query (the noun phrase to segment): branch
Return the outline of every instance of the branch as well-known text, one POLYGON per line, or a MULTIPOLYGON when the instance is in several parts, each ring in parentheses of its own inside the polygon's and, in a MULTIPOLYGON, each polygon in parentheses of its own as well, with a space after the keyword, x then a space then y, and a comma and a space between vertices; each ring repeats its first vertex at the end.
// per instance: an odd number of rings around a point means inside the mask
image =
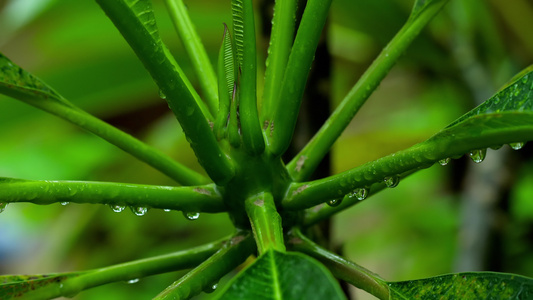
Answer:
POLYGON ((58 202, 105 204, 121 207, 125 206, 180 210, 186 212, 205 212, 210 213, 225 212, 225 207, 221 197, 213 184, 193 187, 181 187, 159 186, 119 183, 76 181, 38 181, 4 178, 0 178, 0 203, 29 202, 37 204, 50 204, 58 202))
POLYGON ((258 247, 259 256, 271 248, 278 251, 285 252, 285 247, 283 239, 283 232, 281 218, 277 211, 272 195, 264 192, 253 196, 245 200, 245 208, 250 220, 255 239, 258 247))
POLYGON ((386 282, 377 275, 366 269, 331 252, 317 245, 302 234, 299 230, 295 228, 291 231, 288 243, 292 249, 306 254, 320 261, 332 272, 334 276, 351 284, 358 288, 362 289, 382 300, 389 300, 389 289, 386 282))
POLYGON ((217 283, 219 279, 245 261, 255 250, 254 243, 251 235, 237 235, 230 240, 217 252, 197 267, 172 284, 153 299, 156 300, 187 299, 201 292, 207 288, 210 288, 217 283))
POLYGON ((295 181, 302 181, 308 179, 326 154, 327 154, 334 143, 345 129, 358 111, 394 65, 400 56, 429 21, 434 16, 438 13, 448 0, 435 0, 431 1, 416 1, 415 5, 410 17, 406 23, 379 55, 341 102, 329 118, 302 151, 286 166, 295 181))
POLYGON ((116 26, 144 65, 163 93, 171 109, 179 121, 192 148, 201 164, 215 183, 222 185, 231 179, 234 175, 234 167, 219 145, 211 129, 212 118, 183 73, 160 39, 150 1, 144 0, 129 2, 122 0, 96 0, 116 26))
POLYGON ((0 297, 10 299, 12 295, 26 299, 50 299, 62 296, 71 297, 84 290, 105 284, 115 282, 133 280, 152 275, 191 268, 199 264, 219 249, 225 244, 221 241, 165 255, 133 261, 103 268, 73 273, 65 273, 45 275, 25 276, 18 276, 14 275, 0 276, 0 297))
POLYGON ((212 114, 215 116, 218 108, 218 98, 217 81, 216 76, 206 51, 198 35, 190 18, 183 0, 165 0, 166 6, 176 30, 180 38, 191 61, 196 74, 198 76, 200 85, 204 93, 208 105, 212 114))
POLYGON ((264 122, 268 124, 264 133, 267 138, 267 144, 270 152, 276 156, 281 156, 287 149, 290 143, 296 123, 306 82, 320 37, 323 28, 325 24, 331 2, 331 0, 309 0, 306 5, 298 31, 289 58, 281 85, 279 95, 273 98, 272 109, 272 118, 264 122))

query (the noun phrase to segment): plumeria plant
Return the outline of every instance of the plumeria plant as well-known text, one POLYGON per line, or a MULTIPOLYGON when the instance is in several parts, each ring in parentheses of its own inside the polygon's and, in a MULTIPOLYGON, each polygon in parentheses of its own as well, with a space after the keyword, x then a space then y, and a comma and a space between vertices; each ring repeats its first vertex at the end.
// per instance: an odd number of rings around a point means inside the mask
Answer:
POLYGON ((307 80, 332 0, 308 0, 297 19, 297 0, 276 0, 265 72, 259 76, 253 1, 249 0, 231 0, 232 15, 224 29, 217 65, 213 67, 189 17, 183 0, 165 0, 168 11, 200 82, 197 92, 161 39, 150 0, 96 0, 99 5, 123 36, 154 80, 178 121, 207 177, 179 163, 152 147, 95 117, 73 104, 45 83, 0 54, 0 93, 21 101, 64 119, 98 136, 177 181, 176 187, 108 182, 28 180, 11 178, 0 178, 0 210, 19 202, 42 204, 65 202, 110 205, 116 212, 130 206, 136 214, 142 215, 150 208, 182 211, 190 219, 197 218, 199 213, 228 213, 235 227, 234 234, 222 240, 175 253, 79 272, 40 275, 0 275, 0 299, 48 299, 65 296, 70 297, 90 288, 117 281, 127 281, 165 272, 190 269, 188 273, 162 291, 154 299, 186 299, 215 288, 222 277, 239 266, 251 256, 256 258, 219 290, 215 297, 222 299, 347 299, 336 278, 346 282, 381 299, 531 299, 533 295, 533 280, 519 275, 485 272, 460 273, 402 282, 389 281, 325 248, 315 240, 310 227, 386 189, 395 187, 402 178, 438 163, 447 164, 451 159, 467 154, 476 162, 483 161, 487 148, 508 144, 517 149, 533 138, 533 70, 529 68, 519 74, 492 97, 421 143, 338 174, 315 180, 309 178, 355 115, 403 53, 426 25, 446 4, 448 0, 415 0, 408 20, 357 82, 306 146, 288 162, 282 159, 292 140, 307 80))

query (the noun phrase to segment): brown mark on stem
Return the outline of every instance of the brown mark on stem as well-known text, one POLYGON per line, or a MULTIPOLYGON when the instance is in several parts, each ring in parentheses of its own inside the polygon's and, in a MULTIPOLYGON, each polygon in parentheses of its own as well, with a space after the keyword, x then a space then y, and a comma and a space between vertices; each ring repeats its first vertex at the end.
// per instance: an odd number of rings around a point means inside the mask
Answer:
POLYGON ((307 184, 302 186, 301 186, 294 191, 292 195, 294 196, 301 193, 302 192, 309 187, 308 186, 307 184))
POLYGON ((208 190, 204 188, 195 188, 194 191, 201 194, 207 195, 211 195, 211 192, 208 190))
POLYGON ((304 166, 305 162, 306 161, 308 157, 302 154, 296 163, 295 170, 295 171, 300 172, 304 166))
POLYGON ((261 207, 265 206, 264 205, 264 199, 259 199, 255 201, 254 200, 254 205, 261 207))

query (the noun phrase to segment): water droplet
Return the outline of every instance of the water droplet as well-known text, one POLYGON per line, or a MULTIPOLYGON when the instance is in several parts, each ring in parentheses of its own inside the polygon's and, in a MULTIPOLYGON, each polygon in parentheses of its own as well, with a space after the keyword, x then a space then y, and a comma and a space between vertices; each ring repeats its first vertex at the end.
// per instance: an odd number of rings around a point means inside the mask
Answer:
POLYGON ((8 203, 0 203, 0 212, 1 214, 4 210, 5 212, 6 206, 7 208, 8 203))
POLYGON ((69 204, 69 202, 60 202, 61 205, 65 206, 69 204))
POLYGON ((138 206, 140 207, 130 207, 130 208, 135 215, 139 216, 143 216, 147 213, 148 209, 147 207, 142 207, 138 206))
POLYGON ((478 163, 480 163, 485 159, 486 155, 486 149, 480 149, 476 150, 473 150, 469 152, 469 155, 473 162, 478 163))
POLYGON ((117 213, 119 213, 125 210, 125 206, 117 205, 109 205, 112 210, 117 213))
POLYGON ((338 198, 336 199, 332 199, 328 201, 327 200, 327 204, 331 207, 335 207, 340 205, 342 201, 342 198, 338 198))
POLYGON ((490 149, 494 150, 498 150, 504 145, 494 145, 496 146, 491 146, 490 149))
POLYGON ((132 279, 125 282, 128 284, 134 284, 139 282, 141 280, 138 278, 134 278, 136 279, 132 279))
POLYGON ((183 215, 189 220, 197 220, 199 218, 200 214, 201 213, 195 212, 183 212, 183 215))
POLYGON ((399 183, 399 177, 397 176, 389 176, 384 178, 384 181, 387 187, 392 188, 396 187, 399 183))
POLYGON ((367 198, 369 191, 369 189, 367 188, 359 188, 354 191, 355 195, 356 198, 360 201, 361 201, 367 198))
POLYGON ((522 149, 525 144, 525 142, 518 142, 516 143, 510 143, 509 145, 512 149, 517 150, 518 150, 522 149))
POLYGON ((162 99, 166 99, 166 96, 160 88, 159 93, 159 97, 162 99))
POLYGON ((163 209, 164 212, 169 212, 172 210, 170 209, 163 209))
POLYGON ((444 158, 446 159, 442 159, 437 162, 442 166, 444 166, 448 165, 451 160, 451 158, 444 158))
POLYGON ((206 287, 205 288, 203 291, 206 293, 212 293, 217 289, 218 285, 218 283, 215 283, 206 287))
POLYGON ((73 196, 77 193, 76 189, 74 189, 70 187, 68 187, 68 196, 72 197, 73 196))

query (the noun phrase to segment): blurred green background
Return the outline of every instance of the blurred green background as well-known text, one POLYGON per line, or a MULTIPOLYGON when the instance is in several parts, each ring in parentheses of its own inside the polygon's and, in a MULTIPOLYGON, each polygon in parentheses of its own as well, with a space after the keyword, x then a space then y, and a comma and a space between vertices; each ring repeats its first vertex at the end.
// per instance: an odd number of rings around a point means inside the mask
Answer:
MULTIPOLYGON (((402 181, 396 189, 385 191, 338 215, 332 222, 332 243, 347 257, 390 280, 407 280, 463 270, 493 270, 533 276, 533 172, 530 145, 513 152, 506 146, 496 152, 490 150, 485 161, 476 166, 466 158, 454 160, 446 167, 434 166, 402 181), (474 226, 467 221, 480 219, 474 226)), ((422 141, 494 93, 513 75, 533 62, 533 2, 525 0, 452 0, 413 44, 361 110, 332 150, 332 173, 340 172, 422 141)), ((30 0, 0 1, 0 51, 20 66, 42 79, 71 101, 95 115, 167 153, 181 162, 200 171, 198 164, 167 104, 158 97, 157 88, 131 50, 94 1, 30 0)), ((146 216, 139 217, 130 212, 114 213, 110 208, 91 205, 52 205, 12 204, 0 216, 0 273, 48 273, 94 268, 183 249, 217 239, 231 233, 232 228, 228 216, 202 214, 197 221, 188 221, 178 212, 149 211, 146 216)), ((171 180, 111 145, 61 120, 15 100, 0 96, 0 176, 29 179, 88 180, 173 185, 171 180)), ((340 101, 380 51, 405 21, 413 0, 334 0, 325 36, 332 61, 328 85, 333 106, 340 101)), ((185 0, 192 18, 214 63, 225 23, 231 23, 230 1, 185 0)), ((144 279, 132 286, 125 283, 111 284, 82 293, 75 299, 149 299, 178 278, 178 272, 144 279)), ((155 0, 154 5, 162 37, 196 86, 196 79, 161 1, 155 0)), ((363 292, 355 292, 357 299, 367 299, 363 292)), ((264 53, 267 45, 263 39, 259 44, 264 53)))

